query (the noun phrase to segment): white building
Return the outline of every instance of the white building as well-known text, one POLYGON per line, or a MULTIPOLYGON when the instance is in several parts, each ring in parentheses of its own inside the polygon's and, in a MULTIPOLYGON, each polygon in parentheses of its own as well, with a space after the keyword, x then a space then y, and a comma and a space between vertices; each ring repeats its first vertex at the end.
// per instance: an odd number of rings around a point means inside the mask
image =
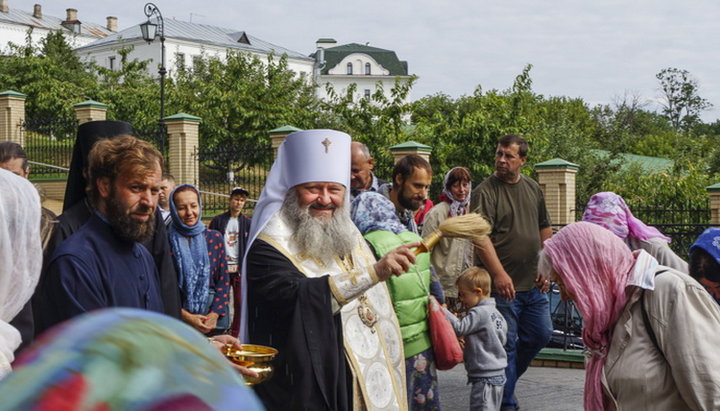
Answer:
MULTIPOLYGON (((270 43, 241 31, 213 26, 171 19, 164 19, 164 30, 166 53, 165 66, 170 77, 178 64, 191 67, 195 57, 203 55, 207 57, 215 56, 222 60, 227 54, 228 50, 236 50, 248 52, 265 60, 270 53, 276 56, 286 55, 289 69, 297 73, 305 73, 309 79, 313 77, 314 59, 300 53, 270 43)), ((126 29, 81 47, 74 49, 83 61, 94 60, 98 65, 115 70, 120 62, 118 50, 130 46, 134 48, 129 55, 129 59, 152 60, 150 74, 155 76, 161 60, 161 47, 159 36, 151 43, 147 43, 142 37, 139 23, 126 29)))
MULTIPOLYGON (((331 84, 337 93, 343 93, 353 82, 357 85, 355 95, 356 99, 368 97, 376 91, 378 83, 382 84, 385 96, 389 99, 391 98, 391 90, 397 78, 403 81, 409 80, 408 65, 406 61, 400 61, 394 51, 353 43, 337 46, 337 42, 333 39, 322 38, 316 42, 317 51, 312 56, 318 60, 318 72, 315 78, 319 85, 318 94, 321 99, 327 99, 326 84, 331 84)), ((410 101, 410 95, 406 98, 410 101)))
POLYGON ((41 5, 37 4, 30 10, 22 10, 9 7, 9 0, 0 0, 0 55, 8 54, 8 44, 24 45, 29 32, 32 41, 35 45, 51 31, 60 31, 64 33, 71 47, 79 47, 108 36, 117 30, 117 17, 107 17, 107 25, 103 26, 89 22, 84 22, 78 19, 78 13, 76 9, 68 9, 65 19, 51 16, 43 15, 41 5))

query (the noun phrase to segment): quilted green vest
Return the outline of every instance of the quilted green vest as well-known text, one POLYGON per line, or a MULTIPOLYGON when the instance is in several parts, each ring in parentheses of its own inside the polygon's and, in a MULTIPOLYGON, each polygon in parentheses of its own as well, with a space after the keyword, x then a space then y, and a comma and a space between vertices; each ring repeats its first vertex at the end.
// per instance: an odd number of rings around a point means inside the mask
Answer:
MULTIPOLYGON (((386 282, 399 323, 403 340, 405 359, 415 355, 431 347, 431 339, 429 333, 427 318, 428 314, 428 298, 431 277, 430 266, 430 253, 423 253, 416 257, 416 265, 412 266, 406 273, 398 277, 393 275, 386 282)), ((390 251, 404 244, 421 241, 420 237, 412 232, 406 231, 396 235, 390 231, 378 231, 368 232, 364 237, 372 247, 376 255, 380 258, 390 251)))

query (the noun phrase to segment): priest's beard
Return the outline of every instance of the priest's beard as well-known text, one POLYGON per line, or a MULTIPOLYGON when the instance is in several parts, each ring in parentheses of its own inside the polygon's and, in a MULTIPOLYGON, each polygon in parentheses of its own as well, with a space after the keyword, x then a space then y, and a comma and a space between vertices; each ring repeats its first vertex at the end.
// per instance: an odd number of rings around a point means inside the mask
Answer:
POLYGON ((116 198, 117 194, 114 185, 110 194, 106 202, 106 214, 114 233, 124 241, 133 242, 143 242, 154 236, 155 226, 155 211, 149 207, 138 204, 131 208, 125 208, 116 198), (136 220, 129 215, 132 213, 139 213, 148 214, 149 218, 145 221, 136 220))
POLYGON ((313 217, 309 211, 309 206, 302 207, 298 205, 298 197, 296 189, 290 189, 285 198, 282 208, 282 214, 293 233, 292 237, 303 255, 326 261, 335 257, 343 258, 350 255, 357 241, 355 234, 355 227, 343 205, 336 208, 330 219, 324 220, 313 217))

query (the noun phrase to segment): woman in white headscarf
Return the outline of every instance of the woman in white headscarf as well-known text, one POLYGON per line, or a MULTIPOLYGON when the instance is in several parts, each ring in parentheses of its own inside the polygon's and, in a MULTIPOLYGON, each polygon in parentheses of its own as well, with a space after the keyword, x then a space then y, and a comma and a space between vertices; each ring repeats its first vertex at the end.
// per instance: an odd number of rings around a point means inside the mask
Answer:
MULTIPOLYGON (((458 292, 456 285, 456 281, 462 271, 472 265, 472 247, 470 241, 464 239, 450 238, 444 238, 433 248, 431 256, 431 263, 439 278, 443 288, 448 309, 456 313, 463 310, 462 305, 457 298, 458 292)), ((469 204, 471 189, 471 175, 468 169, 464 167, 453 167, 445 176, 443 183, 443 191, 440 197, 440 202, 433 207, 426 217, 422 233, 423 237, 435 231, 443 221, 450 217, 465 215, 469 212, 469 204)))
POLYGON ((39 279, 42 261, 42 252, 40 232, 40 221, 41 207, 37 191, 29 181, 1 168, 0 171, 0 262, 0 333, 0 379, 10 371, 10 365, 14 358, 13 352, 21 343, 20 333, 8 323, 14 318, 32 295, 39 279))

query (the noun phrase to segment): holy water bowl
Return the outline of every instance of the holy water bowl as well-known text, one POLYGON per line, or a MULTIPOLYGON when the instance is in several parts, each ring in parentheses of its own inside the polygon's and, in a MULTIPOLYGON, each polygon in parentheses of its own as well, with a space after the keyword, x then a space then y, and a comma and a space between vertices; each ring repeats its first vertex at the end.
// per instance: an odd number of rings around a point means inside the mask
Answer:
POLYGON ((258 377, 243 376, 247 385, 256 385, 268 380, 272 377, 274 369, 272 363, 273 358, 278 354, 278 350, 274 348, 260 345, 246 344, 242 344, 242 350, 235 349, 232 345, 226 345, 224 352, 225 356, 235 363, 245 367, 257 373, 258 377))

